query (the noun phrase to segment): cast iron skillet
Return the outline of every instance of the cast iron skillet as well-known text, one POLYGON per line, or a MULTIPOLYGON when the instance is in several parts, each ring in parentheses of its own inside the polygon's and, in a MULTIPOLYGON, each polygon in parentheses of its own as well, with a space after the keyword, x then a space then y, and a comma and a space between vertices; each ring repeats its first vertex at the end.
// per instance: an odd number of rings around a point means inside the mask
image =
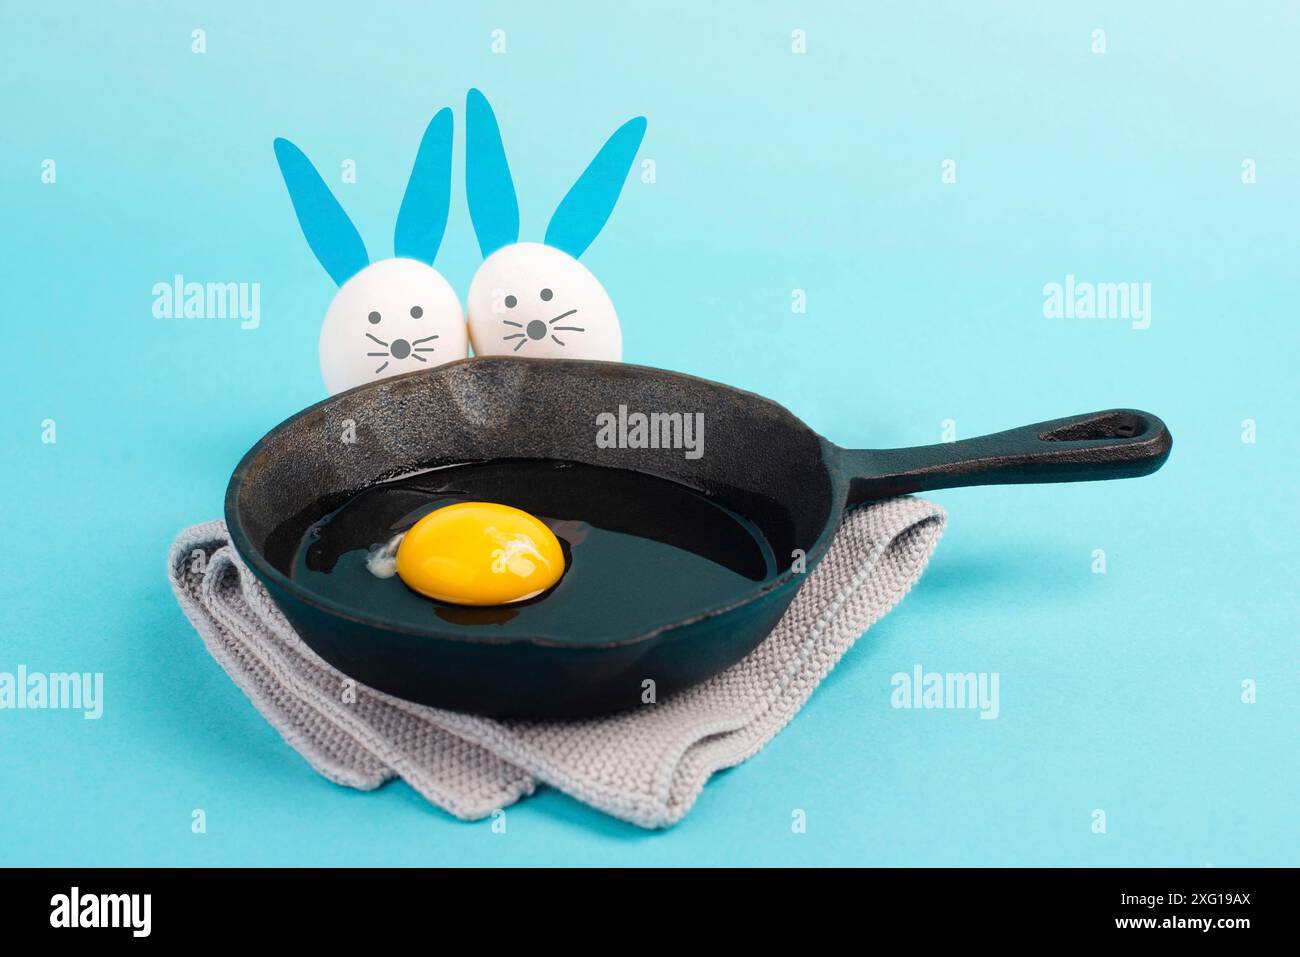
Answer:
POLYGON ((661 696, 708 678, 745 656, 771 630, 793 598, 803 576, 791 570, 755 586, 748 598, 637 634, 613 634, 601 645, 567 643, 557 636, 505 640, 440 632, 437 621, 418 629, 363 615, 304 589, 287 576, 294 547, 307 526, 371 483, 421 468, 508 458, 558 459, 653 473, 710 494, 757 525, 779 557, 803 548, 809 571, 822 557, 846 507, 868 500, 957 486, 1102 480, 1143 476, 1158 470, 1170 453, 1171 435, 1159 418, 1145 412, 1120 409, 1070 417, 952 443, 891 450, 845 450, 820 437, 785 409, 757 395, 687 375, 631 365, 590 361, 480 357, 367 384, 310 407, 270 431, 238 464, 227 489, 225 515, 234 546, 305 642, 329 663, 366 685, 414 702, 500 717, 565 718, 612 712, 639 704, 644 679, 653 679, 661 696), (704 455, 688 460, 681 450, 596 447, 596 416, 624 405, 631 411, 703 412, 704 455))

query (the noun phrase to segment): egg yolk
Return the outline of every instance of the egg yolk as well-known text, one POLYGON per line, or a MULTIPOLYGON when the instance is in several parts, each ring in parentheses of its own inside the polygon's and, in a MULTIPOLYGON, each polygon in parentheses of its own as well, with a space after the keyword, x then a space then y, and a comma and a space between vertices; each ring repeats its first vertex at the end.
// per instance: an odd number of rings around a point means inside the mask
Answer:
POLYGON ((534 596, 553 586, 564 572, 565 562, 558 538, 542 521, 522 510, 499 504, 483 502, 464 502, 437 509, 417 521, 404 536, 396 553, 396 573, 412 590, 431 598, 460 605, 491 606, 520 601, 534 596))

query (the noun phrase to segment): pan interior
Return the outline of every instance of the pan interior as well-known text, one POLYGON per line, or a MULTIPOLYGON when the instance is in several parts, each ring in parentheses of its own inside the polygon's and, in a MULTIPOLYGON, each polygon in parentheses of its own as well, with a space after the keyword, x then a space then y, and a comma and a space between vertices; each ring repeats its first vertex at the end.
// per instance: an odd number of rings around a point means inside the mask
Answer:
POLYGON ((435 469, 367 488, 306 532, 297 547, 291 577, 296 584, 357 614, 410 630, 435 627, 442 633, 497 640, 542 638, 568 645, 601 645, 612 639, 644 634, 709 609, 736 605, 779 574, 773 553, 749 522, 711 499, 680 484, 640 472, 550 460, 504 459, 435 469), (506 605, 460 606, 419 595, 394 576, 374 574, 370 561, 420 518, 444 506, 466 501, 489 501, 520 508, 548 524, 562 545, 565 571, 559 581, 540 595, 506 605))
MULTIPOLYGON (((623 364, 483 357, 374 383, 316 405, 278 427, 249 454, 232 483, 228 518, 237 521, 249 545, 278 573, 289 577, 302 537, 311 526, 372 485, 429 469, 506 460, 550 460, 649 474, 688 487, 738 515, 763 538, 780 572, 789 566, 792 552, 812 549, 831 514, 833 494, 820 438, 780 406, 751 394, 687 376, 623 364)), ((633 512, 644 505, 630 486, 625 507, 633 512)))

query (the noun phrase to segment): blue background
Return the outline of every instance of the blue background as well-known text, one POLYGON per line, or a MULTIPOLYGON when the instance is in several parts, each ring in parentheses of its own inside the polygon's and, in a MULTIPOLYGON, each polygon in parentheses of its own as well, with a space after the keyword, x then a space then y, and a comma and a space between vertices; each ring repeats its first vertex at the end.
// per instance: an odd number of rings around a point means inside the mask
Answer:
POLYGON ((104 671, 106 715, 97 723, 70 712, 0 711, 0 864, 767 863, 1295 865, 1300 774, 1296 472, 1300 130, 1295 109, 1297 18, 1293 4, 883 5, 833 4, 565 4, 274 5, 48 4, 7 12, 0 69, 6 116, 0 162, 5 287, 0 670, 104 671), (272 138, 289 135, 321 166, 376 257, 390 255, 393 222, 423 125, 444 104, 457 111, 451 222, 438 266, 463 296, 479 258, 464 203, 461 147, 465 90, 478 85, 497 107, 520 195, 524 239, 540 239, 551 211, 604 138, 628 116, 644 113, 657 182, 630 177, 612 220, 584 257, 620 308, 627 360, 695 373, 772 396, 842 445, 889 446, 936 442, 946 418, 965 436, 1112 405, 1148 408, 1167 418, 1176 448, 1161 474, 1129 483, 945 491, 951 524, 921 585, 849 654, 796 720, 752 761, 715 779, 683 824, 646 834, 547 790, 510 811, 506 835, 446 817, 400 783, 363 795, 322 780, 263 722, 210 658, 172 600, 163 573, 167 545, 184 525, 218 516, 225 483, 240 455, 273 424, 321 396, 315 337, 335 288, 305 246, 273 159, 272 138), (1002 715, 891 709, 889 676, 920 663, 929 671, 999 671, 1002 715), (260 282, 262 323, 153 318, 151 288, 179 272, 191 280, 260 282), (1042 287, 1065 279, 1151 282, 1153 323, 1044 318, 1042 287), (337 183, 343 159, 357 161, 357 183, 337 183), (191 53, 191 29, 207 30, 207 53, 191 53), (192 809, 206 810, 207 834, 190 833, 192 809), (807 54, 791 54, 793 29, 807 30, 807 54), (807 290, 807 314, 791 313, 794 288, 807 290), (807 834, 790 832, 794 808, 807 811, 807 834), (1241 703, 1243 679, 1257 681, 1258 703, 1241 703), (41 443, 43 419, 57 421, 57 444, 41 443), (1240 181, 1245 158, 1257 161, 1258 183, 1240 181), (943 160, 957 161, 957 183, 940 182, 943 160), (40 182, 44 159, 57 161, 57 183, 40 182), (507 54, 490 52, 495 28, 506 30, 507 54), (1107 812, 1107 834, 1091 833, 1095 808, 1107 812), (1106 30, 1107 52, 1091 53, 1093 29, 1106 30), (1245 418, 1258 422, 1258 442, 1241 441, 1245 418), (1107 552, 1107 574, 1090 571, 1097 548, 1107 552))

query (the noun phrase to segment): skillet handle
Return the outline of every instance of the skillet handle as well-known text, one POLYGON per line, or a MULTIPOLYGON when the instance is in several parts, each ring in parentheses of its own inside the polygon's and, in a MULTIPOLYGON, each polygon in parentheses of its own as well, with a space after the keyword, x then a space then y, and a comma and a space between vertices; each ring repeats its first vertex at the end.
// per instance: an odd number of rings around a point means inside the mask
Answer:
POLYGON ((848 504, 936 489, 995 484, 1018 484, 1107 480, 1148 475, 1159 469, 1169 456, 1173 439, 1163 421, 1150 413, 1129 409, 1115 409, 1059 419, 970 439, 920 447, 883 450, 845 450, 841 460, 849 478, 848 504))

